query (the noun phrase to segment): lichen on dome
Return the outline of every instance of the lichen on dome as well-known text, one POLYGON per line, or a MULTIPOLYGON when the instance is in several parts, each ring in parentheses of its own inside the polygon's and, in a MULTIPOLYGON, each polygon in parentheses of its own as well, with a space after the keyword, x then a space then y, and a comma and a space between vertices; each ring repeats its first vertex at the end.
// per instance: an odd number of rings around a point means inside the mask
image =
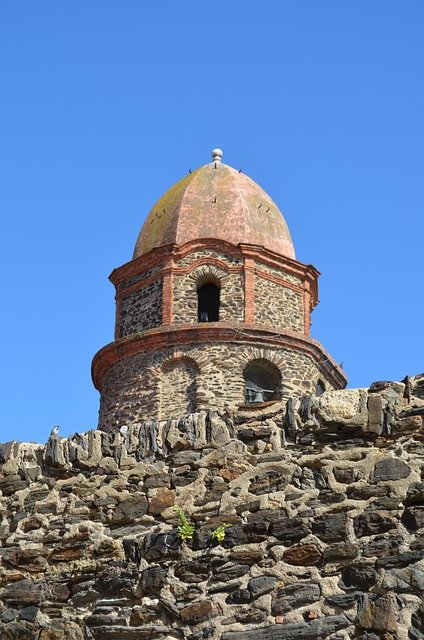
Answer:
POLYGON ((268 194, 255 182, 245 174, 221 162, 222 153, 221 149, 214 149, 212 162, 197 169, 172 186, 155 204, 148 215, 140 232, 132 258, 136 258, 158 247, 169 244, 183 245, 192 240, 212 238, 226 241, 236 245, 241 243, 262 246, 289 258, 295 258, 294 249, 289 230, 282 214, 268 194))

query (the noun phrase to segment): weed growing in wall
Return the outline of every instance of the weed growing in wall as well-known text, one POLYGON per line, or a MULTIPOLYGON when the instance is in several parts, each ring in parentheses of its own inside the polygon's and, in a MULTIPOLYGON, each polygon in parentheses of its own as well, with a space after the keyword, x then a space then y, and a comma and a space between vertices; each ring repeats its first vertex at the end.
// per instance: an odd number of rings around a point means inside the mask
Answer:
POLYGON ((175 510, 177 514, 179 519, 178 534, 179 538, 184 542, 192 539, 194 534, 195 529, 195 525, 190 521, 181 507, 175 505, 175 510))
POLYGON ((226 528, 232 526, 228 523, 223 523, 223 524, 212 530, 210 535, 212 539, 218 541, 216 542, 221 543, 225 540, 226 532, 226 528))

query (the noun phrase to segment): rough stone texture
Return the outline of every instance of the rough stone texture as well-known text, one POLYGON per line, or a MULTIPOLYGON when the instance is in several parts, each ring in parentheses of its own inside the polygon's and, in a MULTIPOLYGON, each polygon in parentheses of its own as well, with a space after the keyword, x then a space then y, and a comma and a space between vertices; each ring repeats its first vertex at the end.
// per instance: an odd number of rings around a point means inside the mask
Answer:
POLYGON ((245 405, 245 382, 243 376, 244 369, 251 360, 264 359, 276 365, 282 374, 283 400, 292 395, 314 389, 317 381, 322 375, 313 360, 305 354, 284 349, 272 349, 260 348, 243 343, 231 344, 209 344, 184 347, 177 351, 171 349, 145 353, 124 358, 110 366, 104 377, 100 407, 99 428, 103 430, 114 430, 124 425, 137 424, 154 416, 177 418, 189 411, 207 410, 210 406, 221 410, 231 402, 234 407, 245 405))
POLYGON ((142 331, 160 326, 162 319, 162 280, 157 280, 127 295, 122 298, 121 321, 119 329, 120 338, 142 331))
POLYGON ((144 280, 150 280, 154 276, 158 274, 162 269, 163 265, 160 264, 147 270, 143 270, 142 272, 135 275, 122 281, 121 288, 123 291, 144 280))
POLYGON ((295 276, 286 269, 282 268, 274 268, 262 263, 259 258, 256 264, 256 271, 258 274, 263 273, 270 274, 277 277, 281 278, 296 285, 301 286, 302 282, 301 278, 295 276))
POLYGON ((160 412, 161 416, 166 416, 171 414, 170 407, 172 407, 172 414, 179 416, 188 413, 192 413, 196 411, 197 407, 197 380, 199 372, 199 368, 194 361, 188 358, 183 358, 165 363, 162 369, 162 375, 160 391, 160 396, 161 408, 160 412))
POLYGON ((290 329, 294 331, 303 332, 304 328, 304 318, 303 297, 301 292, 294 291, 278 283, 267 280, 261 277, 257 274, 255 278, 255 322, 276 327, 282 327, 290 329))
POLYGON ((327 640, 417 640, 423 636, 424 554, 423 427, 405 433, 405 413, 423 409, 423 397, 413 395, 415 379, 411 379, 409 397, 404 396, 405 385, 389 384, 371 390, 328 392, 317 398, 308 396, 263 408, 253 416, 231 409, 200 412, 175 419, 129 424, 125 433, 93 431, 68 437, 51 436, 47 445, 13 442, 0 445, 0 640, 185 640, 327 640), (384 414, 390 406, 390 433, 369 430, 368 396, 379 394, 384 414), (192 541, 182 542, 174 505, 181 506, 196 529, 192 541), (222 525, 226 535, 220 544, 212 533, 222 525))
MULTIPOLYGON (((220 286, 220 297, 219 320, 224 322, 228 320, 244 322, 244 289, 243 274, 239 273, 227 273, 211 264, 198 267, 186 274, 174 276, 173 299, 173 319, 175 323, 198 323, 198 310, 197 291, 198 287, 207 282, 212 282, 220 286)), ((191 260, 187 262, 187 256, 184 264, 190 264, 200 258, 199 254, 204 252, 191 253, 191 260)), ((218 258, 219 254, 210 250, 207 254, 209 258, 218 258)), ((226 260, 231 264, 235 263, 227 256, 226 260)))

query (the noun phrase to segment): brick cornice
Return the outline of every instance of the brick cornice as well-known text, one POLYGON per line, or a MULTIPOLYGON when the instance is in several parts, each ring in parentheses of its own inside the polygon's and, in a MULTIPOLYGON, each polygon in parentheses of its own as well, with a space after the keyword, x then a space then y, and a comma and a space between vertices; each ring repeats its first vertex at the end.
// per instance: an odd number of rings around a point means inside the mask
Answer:
POLYGON ((190 273, 199 267, 205 265, 211 265, 215 266, 228 273, 236 273, 241 271, 243 267, 242 264, 230 265, 222 260, 213 256, 196 259, 188 265, 174 267, 174 275, 182 275, 190 273))
POLYGON ((148 351, 161 349, 176 345, 192 345, 210 343, 242 343, 252 345, 286 348, 291 350, 300 351, 310 356, 322 372, 331 382, 335 388, 345 388, 347 381, 346 376, 342 370, 325 350, 319 342, 307 336, 288 330, 278 330, 274 328, 244 323, 220 322, 179 325, 166 325, 118 340, 105 346, 94 356, 92 364, 92 376, 95 387, 101 391, 103 377, 110 365, 122 358, 148 351))

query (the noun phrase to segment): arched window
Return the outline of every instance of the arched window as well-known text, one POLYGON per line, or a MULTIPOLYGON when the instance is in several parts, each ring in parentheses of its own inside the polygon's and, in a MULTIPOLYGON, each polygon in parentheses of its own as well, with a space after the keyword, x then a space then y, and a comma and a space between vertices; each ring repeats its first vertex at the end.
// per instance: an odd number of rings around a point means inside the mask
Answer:
POLYGON ((219 320, 220 292, 220 288, 214 282, 206 282, 197 289, 198 307, 198 322, 215 322, 219 320))
POLYGON ((246 402, 249 404, 254 404, 281 399, 281 392, 282 378, 280 370, 272 363, 265 359, 257 359, 248 363, 244 370, 243 375, 245 382, 245 390, 246 402))
POLYGON ((320 379, 319 379, 316 384, 316 388, 315 393, 316 391, 316 396, 319 396, 321 395, 326 391, 324 382, 320 379))

